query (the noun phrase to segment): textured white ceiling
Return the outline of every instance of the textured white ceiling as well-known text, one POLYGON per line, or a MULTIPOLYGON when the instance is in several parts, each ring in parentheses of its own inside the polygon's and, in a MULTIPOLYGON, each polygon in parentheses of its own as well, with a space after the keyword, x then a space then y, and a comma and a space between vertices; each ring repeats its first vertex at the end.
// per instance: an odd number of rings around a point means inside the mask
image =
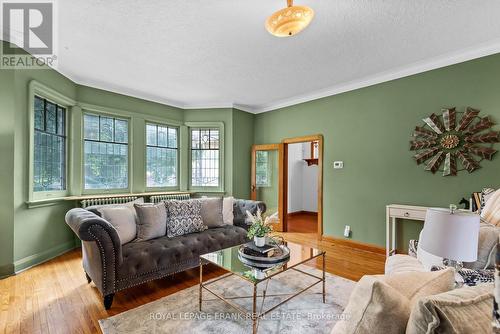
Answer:
POLYGON ((300 34, 290 38, 275 38, 264 29, 264 21, 269 14, 285 6, 286 0, 134 0, 86 0, 59 0, 59 47, 58 70, 79 83, 186 108, 235 106, 251 112, 260 112, 344 91, 493 53, 500 52, 500 0, 295 0, 296 4, 308 5, 314 9, 315 17, 310 26, 300 34))

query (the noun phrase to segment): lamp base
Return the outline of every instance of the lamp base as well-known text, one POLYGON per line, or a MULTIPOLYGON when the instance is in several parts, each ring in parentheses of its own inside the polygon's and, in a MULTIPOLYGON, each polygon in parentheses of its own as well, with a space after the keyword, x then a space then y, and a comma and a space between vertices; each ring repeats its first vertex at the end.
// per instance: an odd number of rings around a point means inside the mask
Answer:
POLYGON ((461 261, 457 261, 449 259, 444 258, 443 260, 443 264, 447 267, 449 267, 454 268, 456 272, 457 272, 463 268, 463 262, 461 261))

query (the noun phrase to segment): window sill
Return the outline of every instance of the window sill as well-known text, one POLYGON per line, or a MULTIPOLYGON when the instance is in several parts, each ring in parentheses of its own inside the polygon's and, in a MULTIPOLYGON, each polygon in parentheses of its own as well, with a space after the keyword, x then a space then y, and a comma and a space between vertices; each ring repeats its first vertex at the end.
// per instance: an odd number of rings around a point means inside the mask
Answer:
POLYGON ((43 207, 58 205, 66 199, 65 197, 58 197, 60 198, 41 199, 37 200, 33 200, 25 202, 29 209, 43 207))

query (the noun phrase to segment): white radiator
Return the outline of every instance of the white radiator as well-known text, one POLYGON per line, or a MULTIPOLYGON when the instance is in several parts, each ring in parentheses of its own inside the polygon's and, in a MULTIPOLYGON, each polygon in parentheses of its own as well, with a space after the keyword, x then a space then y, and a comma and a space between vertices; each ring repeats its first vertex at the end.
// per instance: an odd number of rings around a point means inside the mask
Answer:
POLYGON ((95 205, 119 204, 135 201, 138 197, 136 196, 125 196, 123 197, 117 197, 86 199, 81 201, 80 203, 82 208, 84 208, 95 205))

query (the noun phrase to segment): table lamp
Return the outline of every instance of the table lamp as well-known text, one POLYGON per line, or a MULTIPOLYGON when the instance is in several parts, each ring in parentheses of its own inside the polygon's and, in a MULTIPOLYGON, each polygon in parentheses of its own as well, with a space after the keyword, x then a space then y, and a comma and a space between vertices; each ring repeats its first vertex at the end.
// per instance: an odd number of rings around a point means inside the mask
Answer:
POLYGON ((456 211, 456 206, 450 206, 450 209, 430 208, 427 211, 421 238, 419 245, 424 251, 443 258, 443 264, 458 270, 462 268, 462 262, 473 262, 477 260, 479 228, 480 216, 466 211, 456 211))

